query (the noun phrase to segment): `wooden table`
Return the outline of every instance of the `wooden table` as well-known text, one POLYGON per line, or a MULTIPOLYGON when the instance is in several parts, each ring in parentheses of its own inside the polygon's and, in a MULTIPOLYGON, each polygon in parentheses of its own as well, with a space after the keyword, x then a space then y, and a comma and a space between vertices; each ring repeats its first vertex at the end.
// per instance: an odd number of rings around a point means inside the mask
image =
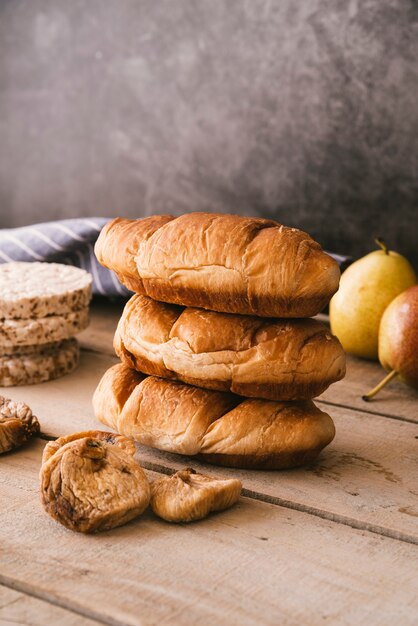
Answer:
MULTIPOLYGON (((327 391, 317 403, 334 417, 338 435, 314 465, 297 470, 277 472, 240 471, 203 465, 190 459, 139 447, 138 458, 151 478, 190 465, 209 474, 240 477, 244 485, 243 497, 234 508, 197 523, 170 525, 148 513, 130 524, 109 532, 85 537, 67 530, 49 518, 41 508, 38 495, 38 474, 44 441, 38 440, 25 448, 0 458, 0 624, 92 625, 98 623, 117 625, 273 625, 361 624, 416 625, 418 621, 418 394, 396 382, 382 392, 377 400, 367 405, 360 398, 383 375, 379 365, 349 358, 347 378, 327 391)), ((122 304, 94 304, 91 327, 80 336, 83 349, 79 368, 73 374, 46 384, 2 390, 5 395, 28 402, 40 419, 43 431, 55 436, 99 426, 92 415, 91 396, 103 372, 116 361, 112 348, 112 337, 122 304)))

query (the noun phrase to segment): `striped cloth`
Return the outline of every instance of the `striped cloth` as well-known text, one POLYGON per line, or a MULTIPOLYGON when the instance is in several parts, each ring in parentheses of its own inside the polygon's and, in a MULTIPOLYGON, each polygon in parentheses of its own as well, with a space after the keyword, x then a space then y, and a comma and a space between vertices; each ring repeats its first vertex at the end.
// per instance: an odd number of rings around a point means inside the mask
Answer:
MULTIPOLYGON (((93 278, 93 293, 98 295, 127 297, 131 294, 119 281, 114 273, 99 264, 94 254, 94 244, 103 226, 108 222, 110 218, 77 218, 41 223, 23 227, 10 229, 0 229, 0 263, 15 261, 41 261, 62 263, 77 266, 91 273, 93 278)), ((343 267, 349 262, 349 257, 328 253, 343 267)))
POLYGON ((46 222, 18 228, 0 230, 0 263, 15 261, 39 261, 54 262, 77 266, 91 273, 93 280, 93 293, 97 295, 129 297, 130 293, 119 281, 113 272, 101 266, 94 255, 94 244, 103 226, 108 222, 110 218, 80 218, 46 222))

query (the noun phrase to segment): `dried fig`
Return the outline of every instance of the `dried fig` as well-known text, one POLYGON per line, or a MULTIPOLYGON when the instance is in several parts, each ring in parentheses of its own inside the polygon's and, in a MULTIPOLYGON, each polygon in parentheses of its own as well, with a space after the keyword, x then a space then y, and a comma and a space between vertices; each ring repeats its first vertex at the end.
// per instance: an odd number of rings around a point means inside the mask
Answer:
POLYGON ((0 396, 0 454, 6 452, 10 451, 23 445, 32 437, 36 435, 40 432, 40 425, 37 418, 33 415, 31 410, 24 402, 16 402, 10 399, 0 396))
POLYGON ((42 464, 44 463, 61 448, 61 447, 70 442, 87 437, 100 440, 119 447, 132 456, 135 454, 136 449, 133 440, 127 437, 112 432, 92 430, 75 433, 60 437, 55 440, 48 443, 44 449, 42 459, 42 464))
POLYGON ((150 487, 145 474, 140 466, 135 460, 126 438, 116 436, 114 444, 101 433, 96 432, 94 436, 70 436, 70 440, 52 453, 42 465, 40 474, 41 490, 41 500, 46 511, 55 519, 68 528, 85 533, 110 529, 128 522, 142 513, 148 505, 150 497, 150 487))
POLYGON ((225 509, 231 506, 238 500, 242 486, 240 481, 236 479, 220 479, 197 473, 191 467, 177 472, 171 476, 164 477, 153 482, 151 486, 151 508, 156 515, 170 522, 189 522, 204 518, 211 512, 225 509))

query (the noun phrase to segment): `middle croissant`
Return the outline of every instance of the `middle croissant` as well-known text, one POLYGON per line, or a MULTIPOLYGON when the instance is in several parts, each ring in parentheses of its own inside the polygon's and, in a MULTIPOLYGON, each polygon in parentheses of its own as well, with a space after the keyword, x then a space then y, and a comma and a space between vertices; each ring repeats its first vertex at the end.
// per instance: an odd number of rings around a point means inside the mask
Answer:
POLYGON ((343 377, 345 373, 345 354, 338 340, 324 324, 312 319, 269 319, 208 311, 196 308, 184 307, 155 301, 145 296, 134 295, 126 305, 116 331, 114 345, 117 354, 126 365, 147 374, 180 381, 204 388, 232 392, 240 395, 279 401, 309 399, 320 395, 329 385, 343 377))

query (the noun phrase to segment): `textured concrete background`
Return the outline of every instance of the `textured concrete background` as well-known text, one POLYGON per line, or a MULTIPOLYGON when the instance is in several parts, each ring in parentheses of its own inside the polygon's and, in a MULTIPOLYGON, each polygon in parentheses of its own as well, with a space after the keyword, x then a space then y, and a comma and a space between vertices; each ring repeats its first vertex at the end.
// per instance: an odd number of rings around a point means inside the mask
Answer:
POLYGON ((269 216, 306 229, 330 249, 357 255, 370 250, 372 234, 381 234, 394 247, 418 261, 417 231, 418 203, 418 1, 409 0, 135 0, 0 0, 0 226, 11 226, 63 216, 123 214, 133 216, 162 212, 217 210, 269 216))

